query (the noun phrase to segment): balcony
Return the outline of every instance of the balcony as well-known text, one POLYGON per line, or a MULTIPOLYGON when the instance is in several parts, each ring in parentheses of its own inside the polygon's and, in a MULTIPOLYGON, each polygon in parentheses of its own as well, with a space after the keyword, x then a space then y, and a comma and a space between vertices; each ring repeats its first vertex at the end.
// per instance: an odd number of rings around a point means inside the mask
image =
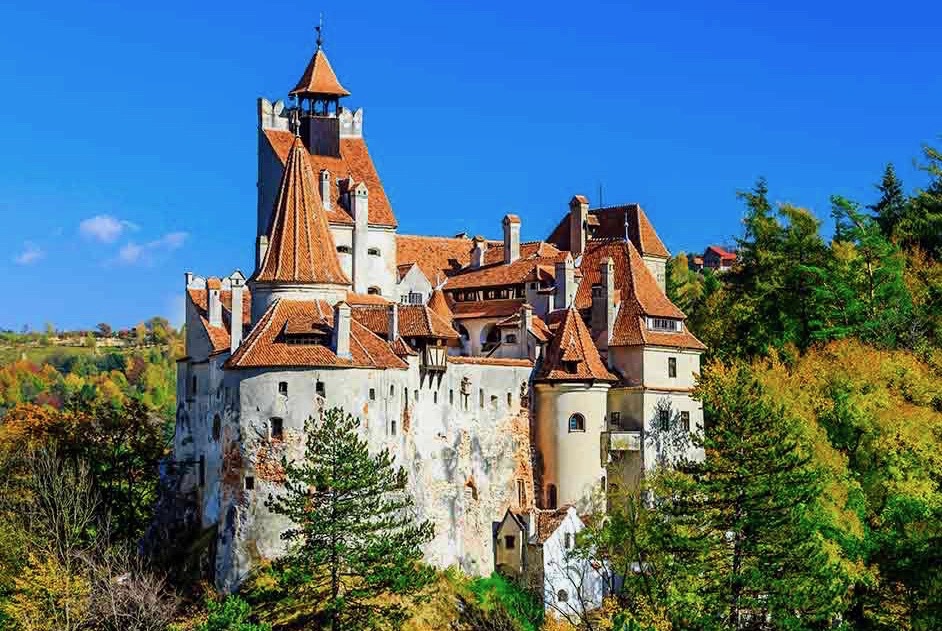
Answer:
POLYGON ((610 452, 640 451, 642 442, 640 431, 632 431, 614 430, 608 432, 608 448, 610 452))

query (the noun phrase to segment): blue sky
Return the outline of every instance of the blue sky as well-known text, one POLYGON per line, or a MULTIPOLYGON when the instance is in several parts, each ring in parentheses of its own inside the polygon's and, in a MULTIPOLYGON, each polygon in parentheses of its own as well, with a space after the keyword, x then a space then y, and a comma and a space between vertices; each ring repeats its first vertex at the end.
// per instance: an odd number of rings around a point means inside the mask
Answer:
POLYGON ((365 108, 365 134, 404 233, 449 234, 464 231, 498 237, 503 213, 521 214, 525 240, 546 236, 575 192, 606 203, 641 202, 671 251, 698 249, 738 234, 742 209, 734 194, 765 174, 774 199, 805 205, 827 218, 829 194, 840 193, 868 203, 885 162, 894 161, 909 188, 923 183, 912 164, 921 146, 942 134, 942 41, 937 30, 942 9, 937 2, 788 2, 776 7, 727 2, 535 3, 356 2, 342 6, 288 1, 211 3, 13 2, 0 4, 0 99, 4 129, 0 161, 0 272, 7 283, 0 306, 0 328, 93 326, 103 320, 125 327, 156 314, 180 318, 184 270, 226 275, 236 267, 251 272, 255 222, 256 96, 281 97, 292 87, 312 53, 318 12, 325 10, 325 48, 341 80, 353 94, 345 104, 365 108))

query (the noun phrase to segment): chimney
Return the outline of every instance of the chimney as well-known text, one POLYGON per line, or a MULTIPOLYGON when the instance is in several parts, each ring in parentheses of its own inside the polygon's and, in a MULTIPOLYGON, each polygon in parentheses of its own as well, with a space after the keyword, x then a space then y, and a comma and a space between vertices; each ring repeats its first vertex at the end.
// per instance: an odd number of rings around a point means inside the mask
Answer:
POLYGON ((566 309, 571 306, 576 290, 574 268, 573 260, 571 254, 567 253, 564 261, 559 261, 555 263, 555 277, 556 293, 554 303, 554 309, 566 309))
POLYGON ((395 341, 399 336, 399 324, 398 303, 392 301, 388 308, 388 333, 387 337, 390 342, 395 341))
POLYGON ((586 224, 588 217, 588 213, 589 203, 587 197, 580 195, 575 195, 570 202, 570 218, 569 222, 570 234, 570 250, 575 258, 580 256, 585 249, 586 239, 586 224))
POLYGON ((333 351, 338 357, 345 358, 351 358, 351 344, 350 340, 351 332, 351 310, 349 305, 344 301, 339 301, 334 307, 334 316, 332 342, 333 351))
POLYGON ((532 306, 525 302, 520 309, 520 321, 518 335, 518 342, 520 346, 520 358, 527 359, 529 355, 528 350, 528 336, 532 321, 533 311, 532 306))
POLYGON ((592 287, 591 333, 594 339, 599 342, 598 347, 606 350, 612 336, 615 315, 614 294, 614 263, 610 257, 606 257, 599 263, 600 283, 592 287))
POLYGON ((480 236, 475 236, 473 240, 473 249, 471 255, 471 267, 475 269, 479 268, 484 264, 485 256, 488 247, 485 239, 480 236))
POLYGON ((361 294, 367 293, 368 285, 368 274, 367 267, 369 245, 368 240, 368 190, 366 184, 360 181, 349 193, 350 213, 354 220, 352 243, 353 254, 352 259, 352 270, 353 292, 361 294))
POLYGON ((269 244, 268 236, 263 234, 258 236, 257 243, 257 250, 256 271, 260 271, 263 264, 268 250, 269 244))
POLYGON ((243 332, 243 319, 242 321, 244 289, 245 277, 238 268, 229 278, 230 283, 231 295, 230 328, 230 353, 235 353, 241 344, 243 332))
POLYGON ((329 170, 325 169, 320 171, 320 190, 324 209, 330 210, 332 202, 331 199, 330 174, 329 170))
POLYGON ((185 272, 185 288, 189 289, 194 283, 195 276, 193 272, 185 272))
POLYGON ((504 256, 504 263, 508 264, 513 262, 520 258, 520 220, 517 215, 507 214, 503 219, 503 234, 504 256))
POLYGON ((207 288, 207 297, 208 321, 211 326, 222 326, 222 308, 220 296, 221 284, 219 278, 209 277, 206 282, 207 288))

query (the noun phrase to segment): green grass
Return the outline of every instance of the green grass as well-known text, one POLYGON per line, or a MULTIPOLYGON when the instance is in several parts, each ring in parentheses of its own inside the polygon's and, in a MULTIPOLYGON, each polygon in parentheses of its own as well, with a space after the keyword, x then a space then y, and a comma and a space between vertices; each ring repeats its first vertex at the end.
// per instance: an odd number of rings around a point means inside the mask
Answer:
POLYGON ((539 598, 508 579, 495 572, 490 576, 470 580, 470 589, 475 595, 483 609, 499 606, 503 607, 520 625, 524 631, 538 631, 543 623, 544 610, 539 598))

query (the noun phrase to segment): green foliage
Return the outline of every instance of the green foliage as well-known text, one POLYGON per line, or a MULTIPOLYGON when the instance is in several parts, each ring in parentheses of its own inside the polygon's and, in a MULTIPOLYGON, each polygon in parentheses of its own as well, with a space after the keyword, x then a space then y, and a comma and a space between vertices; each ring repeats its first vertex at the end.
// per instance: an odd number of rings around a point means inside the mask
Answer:
MULTIPOLYGON (((544 613, 543 605, 539 597, 527 591, 498 573, 494 573, 488 577, 478 578, 471 581, 470 590, 475 595, 478 605, 486 614, 497 609, 502 610, 513 620, 521 631, 537 631, 542 624, 544 613)), ((494 617, 502 615, 494 613, 494 617)))
POLYGON ((335 407, 324 412, 320 419, 310 419, 306 426, 304 460, 297 462, 284 461, 286 476, 284 493, 265 503, 272 512, 287 517, 295 525, 282 535, 289 545, 289 553, 279 564, 281 586, 289 591, 305 593, 321 606, 310 614, 311 618, 333 630, 375 628, 385 625, 398 626, 405 620, 409 602, 434 580, 434 571, 422 565, 422 546, 433 538, 432 524, 427 521, 415 523, 414 501, 406 488, 407 476, 404 470, 395 468, 390 453, 386 449, 371 455, 367 443, 358 434, 359 420, 335 407))
POLYGON ((208 612, 208 618, 206 622, 198 627, 196 631, 270 631, 271 627, 266 624, 253 624, 248 621, 251 611, 249 604, 237 596, 230 595, 220 602, 212 600, 207 600, 206 604, 208 612))

